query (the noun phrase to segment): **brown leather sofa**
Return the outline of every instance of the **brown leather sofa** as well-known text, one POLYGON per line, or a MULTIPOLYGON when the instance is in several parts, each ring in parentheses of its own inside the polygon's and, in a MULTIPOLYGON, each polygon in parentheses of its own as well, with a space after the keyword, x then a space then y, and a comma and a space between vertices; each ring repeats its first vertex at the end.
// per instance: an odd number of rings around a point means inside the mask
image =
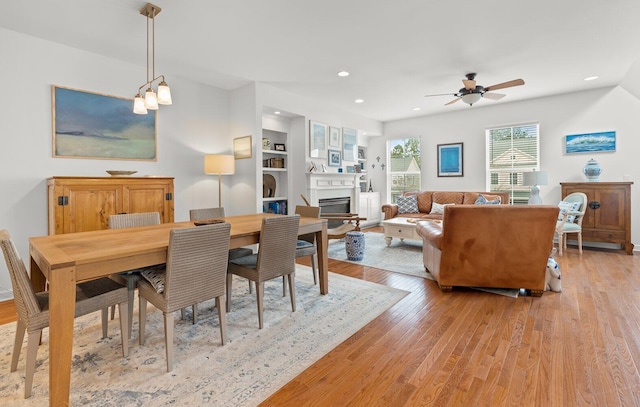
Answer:
POLYGON ((528 289, 533 296, 541 296, 545 287, 545 274, 548 257, 553 247, 554 232, 559 210, 556 206, 500 205, 455 205, 445 207, 443 221, 423 221, 418 223, 417 232, 423 239, 423 259, 425 268, 432 274, 443 291, 451 291, 453 286, 507 288, 528 289))
POLYGON ((474 204, 481 193, 487 200, 493 200, 500 197, 501 204, 509 204, 509 192, 468 192, 446 191, 422 191, 420 192, 408 192, 403 194, 403 196, 413 195, 417 195, 417 203, 419 212, 415 213, 408 213, 398 214, 398 204, 386 204, 382 205, 382 210, 385 220, 397 217, 424 219, 442 219, 443 214, 430 214, 433 202, 441 204, 454 204, 458 205, 465 204, 474 204))

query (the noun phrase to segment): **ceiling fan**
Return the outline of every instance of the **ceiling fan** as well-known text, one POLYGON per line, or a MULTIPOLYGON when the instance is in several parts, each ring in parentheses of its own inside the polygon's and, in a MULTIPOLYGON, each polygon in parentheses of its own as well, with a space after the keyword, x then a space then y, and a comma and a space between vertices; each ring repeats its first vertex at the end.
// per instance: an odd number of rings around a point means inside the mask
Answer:
POLYGON ((495 90, 524 85, 524 79, 517 79, 497 84, 487 87, 477 85, 475 79, 476 73, 466 73, 466 79, 462 80, 464 87, 457 92, 452 94, 450 93, 426 95, 424 97, 441 96, 449 95, 457 97, 444 105, 446 106, 452 104, 460 100, 462 100, 471 106, 482 98, 497 100, 501 99, 507 95, 498 93, 489 93, 495 90))

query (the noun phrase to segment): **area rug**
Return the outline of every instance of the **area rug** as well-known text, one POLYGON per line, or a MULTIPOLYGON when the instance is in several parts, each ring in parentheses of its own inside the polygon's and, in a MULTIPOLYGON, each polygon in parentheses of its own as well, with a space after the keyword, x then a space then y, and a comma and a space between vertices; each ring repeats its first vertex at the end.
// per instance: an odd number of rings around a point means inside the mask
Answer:
MULTIPOLYGON (((424 278, 435 281, 435 279, 424 267, 422 253, 422 242, 417 240, 401 240, 397 238, 393 238, 390 246, 387 247, 384 234, 375 232, 364 232, 365 240, 365 248, 363 261, 352 261, 347 259, 345 244, 344 240, 333 240, 329 243, 328 250, 328 257, 334 259, 395 272, 424 278)), ((479 287, 472 287, 473 289, 514 298, 517 298, 520 290, 516 289, 489 288, 479 287)))
POLYGON ((391 245, 387 247, 384 234, 375 232, 364 232, 365 240, 365 246, 364 257, 362 261, 351 261, 347 259, 345 244, 344 240, 331 240, 328 246, 328 257, 334 259, 370 267, 374 267, 395 272, 426 278, 428 277, 423 264, 422 255, 422 241, 414 240, 406 240, 402 241, 396 238, 392 239, 391 245))
MULTIPOLYGON (((264 314, 264 328, 259 331, 255 294, 249 294, 247 280, 234 280, 231 311, 227 315, 227 345, 221 346, 217 312, 212 301, 199 304, 199 322, 192 326, 189 312, 184 322, 176 312, 174 349, 175 355, 173 372, 166 373, 163 320, 161 312, 149 304, 145 346, 138 345, 137 300, 129 358, 122 358, 118 320, 109 321, 109 338, 101 340, 100 314, 96 313, 76 319, 73 352, 70 401, 72 405, 111 406, 175 405, 186 406, 255 406, 320 358, 408 294, 404 291, 332 273, 329 274, 329 295, 320 295, 318 286, 313 284, 310 268, 299 265, 296 274, 297 311, 292 313, 289 296, 282 298, 282 279, 265 283, 264 314)), ((23 400, 26 342, 22 350, 17 372, 9 373, 15 327, 13 323, 0 326, 0 402, 3 406, 40 406, 48 404, 48 330, 44 331, 42 343, 39 349, 32 398, 23 400)))

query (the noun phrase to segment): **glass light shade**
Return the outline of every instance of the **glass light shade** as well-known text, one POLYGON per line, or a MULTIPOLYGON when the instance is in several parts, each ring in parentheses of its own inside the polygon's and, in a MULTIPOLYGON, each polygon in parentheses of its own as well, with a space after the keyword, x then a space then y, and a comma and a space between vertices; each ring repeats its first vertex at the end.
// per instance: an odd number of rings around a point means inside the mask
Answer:
POLYGON ((216 174, 229 175, 235 173, 235 159, 234 155, 223 155, 212 154, 204 156, 204 174, 216 174))
POLYGON ((134 105, 133 112, 136 114, 147 114, 148 112, 146 106, 145 108, 145 103, 144 99, 140 93, 139 93, 135 96, 134 101, 134 105))
POLYGON ((166 82, 162 81, 159 85, 158 88, 158 92, 157 96, 158 104, 165 105, 171 105, 172 103, 171 94, 170 89, 166 82))
POLYGON ((158 101, 156 93, 154 92, 152 88, 148 88, 146 92, 145 93, 145 107, 149 110, 158 110, 158 101))
POLYGON ((479 93, 471 93, 461 96, 461 97, 463 101, 464 102, 470 105, 474 104, 475 103, 481 99, 482 95, 479 93))

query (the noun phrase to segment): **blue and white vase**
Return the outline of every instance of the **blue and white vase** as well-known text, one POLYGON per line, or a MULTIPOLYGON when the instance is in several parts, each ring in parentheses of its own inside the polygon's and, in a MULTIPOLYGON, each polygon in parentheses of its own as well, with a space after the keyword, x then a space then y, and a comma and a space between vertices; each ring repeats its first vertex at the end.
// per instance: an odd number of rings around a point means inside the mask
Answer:
POLYGON ((600 174, 601 174, 602 170, 598 162, 591 158, 583 168, 583 172, 588 182, 598 182, 600 174))
POLYGON ((346 232, 345 241, 345 247, 347 255, 347 259, 353 261, 359 261, 363 260, 364 256, 365 242, 365 237, 363 232, 356 231, 346 232))

